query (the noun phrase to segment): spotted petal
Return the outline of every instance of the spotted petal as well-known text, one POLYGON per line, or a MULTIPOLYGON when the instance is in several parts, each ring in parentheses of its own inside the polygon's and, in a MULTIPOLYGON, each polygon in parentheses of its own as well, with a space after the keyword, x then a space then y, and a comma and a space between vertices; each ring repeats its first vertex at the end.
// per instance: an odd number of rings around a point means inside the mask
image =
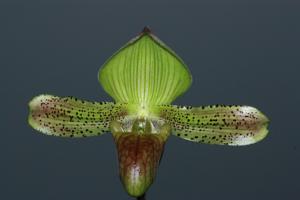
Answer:
POLYGON ((248 106, 233 106, 213 105, 215 106, 197 107, 199 108, 191 107, 167 106, 160 106, 160 115, 168 121, 168 123, 172 125, 173 130, 173 134, 181 138, 191 141, 211 144, 244 145, 252 144, 261 140, 266 136, 268 132, 267 128, 268 120, 265 115, 255 108, 248 106))
POLYGON ((125 113, 124 105, 111 103, 112 102, 102 102, 100 103, 84 101, 71 97, 59 97, 48 95, 41 95, 32 99, 29 105, 30 112, 28 117, 29 123, 33 128, 48 135, 67 137, 80 137, 100 135, 108 131, 109 131, 109 123, 113 120, 122 119, 125 113))

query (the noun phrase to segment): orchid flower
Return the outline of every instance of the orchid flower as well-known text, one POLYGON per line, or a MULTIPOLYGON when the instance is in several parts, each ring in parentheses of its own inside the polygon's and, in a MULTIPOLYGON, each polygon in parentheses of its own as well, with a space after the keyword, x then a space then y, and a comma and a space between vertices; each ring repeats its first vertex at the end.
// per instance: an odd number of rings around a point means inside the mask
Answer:
POLYGON ((29 104, 29 124, 35 129, 47 135, 77 138, 81 137, 98 136, 111 131, 118 153, 120 178, 128 194, 134 197, 142 197, 154 181, 166 140, 171 134, 188 141, 208 144, 229 145, 236 146, 253 144, 263 139, 267 135, 268 118, 255 107, 232 105, 217 105, 196 107, 171 105, 173 101, 190 87, 192 80, 191 74, 182 59, 178 57, 175 53, 152 33, 146 26, 139 35, 130 41, 106 61, 99 71, 98 76, 99 82, 107 93, 113 98, 116 102, 95 102, 80 100, 73 97, 60 97, 42 94, 32 99, 29 104))

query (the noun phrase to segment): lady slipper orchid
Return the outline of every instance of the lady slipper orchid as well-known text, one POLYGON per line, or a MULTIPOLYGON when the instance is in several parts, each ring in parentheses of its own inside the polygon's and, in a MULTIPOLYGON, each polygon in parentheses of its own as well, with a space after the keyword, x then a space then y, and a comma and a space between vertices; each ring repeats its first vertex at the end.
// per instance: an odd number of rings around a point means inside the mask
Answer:
POLYGON ((106 92, 114 98, 115 102, 95 102, 85 101, 72 97, 60 97, 49 95, 40 95, 32 99, 29 104, 29 124, 35 129, 45 134, 63 137, 81 137, 98 136, 107 132, 111 132, 115 142, 118 154, 120 177, 126 191, 133 197, 140 197, 144 195, 154 180, 159 163, 163 153, 164 145, 171 134, 189 141, 209 144, 230 145, 247 145, 255 143, 263 139, 268 133, 267 127, 268 123, 267 117, 254 107, 233 105, 229 106, 223 105, 217 105, 197 107, 170 105, 174 100, 188 89, 192 81, 191 74, 182 60, 167 46, 155 36, 151 32, 146 26, 139 35, 130 41, 105 62, 99 71, 98 78, 100 83, 106 92))

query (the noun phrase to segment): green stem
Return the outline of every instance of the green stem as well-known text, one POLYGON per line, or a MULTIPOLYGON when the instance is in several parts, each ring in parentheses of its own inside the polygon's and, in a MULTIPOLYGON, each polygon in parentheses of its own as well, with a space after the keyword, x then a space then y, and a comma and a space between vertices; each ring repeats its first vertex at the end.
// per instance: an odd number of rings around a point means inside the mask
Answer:
POLYGON ((137 200, 146 200, 146 194, 145 192, 142 196, 138 197, 137 196, 137 200))

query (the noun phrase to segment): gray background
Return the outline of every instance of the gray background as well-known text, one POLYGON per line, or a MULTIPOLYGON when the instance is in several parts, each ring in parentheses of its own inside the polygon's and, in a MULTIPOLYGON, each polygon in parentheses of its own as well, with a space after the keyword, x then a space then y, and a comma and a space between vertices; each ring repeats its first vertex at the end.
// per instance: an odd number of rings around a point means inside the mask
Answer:
POLYGON ((118 177, 116 151, 110 134, 84 139, 68 139, 46 136, 38 133, 27 125, 28 103, 32 97, 44 93, 66 96, 70 95, 85 99, 101 101, 111 100, 97 82, 97 72, 102 63, 123 44, 140 32, 144 25, 149 25, 157 35, 179 54, 188 65, 193 75, 194 81, 189 91, 173 103, 197 106, 217 103, 232 104, 248 104, 261 109, 271 120, 270 133, 266 139, 254 145, 239 148, 191 143, 175 137, 169 139, 156 181, 148 192, 148 200, 171 199, 229 199, 233 200, 288 199, 297 199, 300 193, 299 174, 299 102, 300 4, 296 1, 256 0, 152 1, 135 0, 131 1, 57 1, 29 1, 19 2, 6 0, 0 3, 0 76, 1 99, 0 180, 0 199, 7 200, 29 199, 34 200, 131 199, 124 191, 118 177))

